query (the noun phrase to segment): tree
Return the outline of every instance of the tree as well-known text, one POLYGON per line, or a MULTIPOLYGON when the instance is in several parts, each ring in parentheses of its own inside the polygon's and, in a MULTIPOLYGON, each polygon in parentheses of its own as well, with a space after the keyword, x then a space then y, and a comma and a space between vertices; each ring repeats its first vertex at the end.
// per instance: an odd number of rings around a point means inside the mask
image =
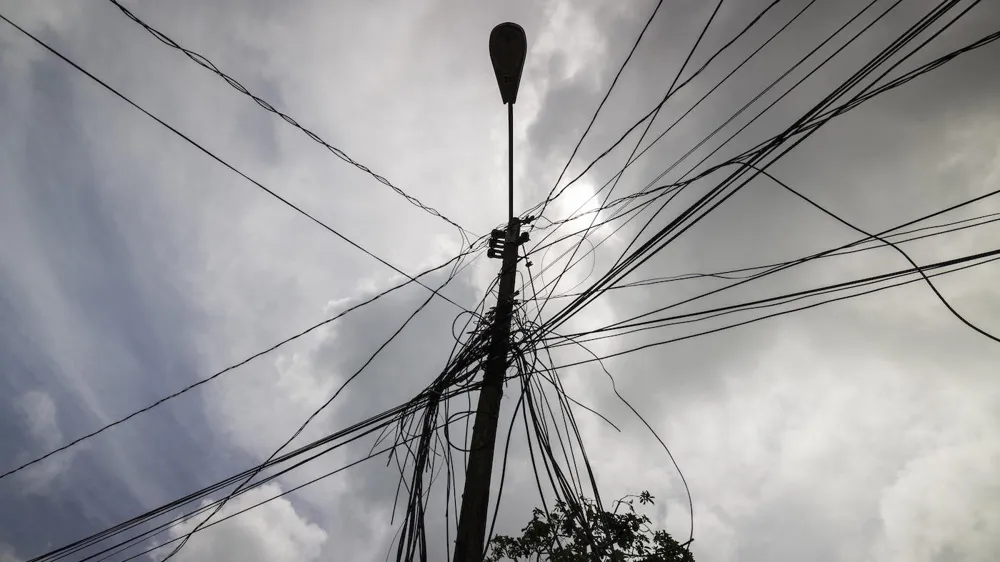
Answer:
POLYGON ((694 562, 691 553, 663 530, 653 530, 648 516, 636 512, 633 501, 637 499, 641 505, 652 505, 654 498, 646 490, 637 496, 627 496, 615 502, 615 509, 611 512, 600 510, 594 501, 585 498, 575 507, 558 500, 552 512, 546 513, 535 507, 533 517, 518 538, 500 535, 491 540, 486 562, 498 562, 502 560, 546 560, 550 562, 590 562, 597 560, 604 562, 694 562), (624 513, 617 513, 624 506, 624 513))

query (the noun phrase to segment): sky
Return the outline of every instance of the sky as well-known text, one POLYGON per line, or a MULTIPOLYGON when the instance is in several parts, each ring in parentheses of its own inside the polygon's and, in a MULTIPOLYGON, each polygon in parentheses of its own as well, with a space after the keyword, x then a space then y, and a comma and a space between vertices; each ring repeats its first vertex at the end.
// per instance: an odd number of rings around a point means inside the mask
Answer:
MULTIPOLYGON (((198 143, 340 233, 322 229, 99 86, 6 24, 0 26, 0 395, 0 468, 4 472, 122 417, 405 280, 460 253, 465 243, 454 226, 415 207, 373 177, 338 158, 127 18, 108 0, 0 2, 0 12, 198 143)), ((914 284, 608 359, 561 370, 569 394, 614 421, 620 432, 582 409, 575 412, 604 499, 649 490, 657 500, 648 515, 676 538, 687 538, 691 515, 681 478, 656 439, 613 391, 611 381, 664 440, 683 472, 693 497, 694 555, 699 562, 798 560, 950 562, 992 560, 1000 549, 1000 414, 999 345, 958 320, 925 283, 914 284)), ((524 26, 529 49, 515 112, 515 208, 524 211, 548 195, 656 3, 648 0, 472 3, 453 0, 401 2, 128 1, 123 3, 144 21, 194 51, 365 167, 479 236, 506 220, 506 117, 486 51, 490 28, 507 20, 524 26)), ((457 305, 436 297, 408 322, 430 291, 412 284, 90 440, 0 481, 0 562, 22 562, 206 486, 266 459, 406 321, 406 327, 295 441, 300 444, 406 401, 438 375, 452 347, 457 305)), ((861 229, 883 230, 993 190, 1000 179, 1000 82, 992 43, 832 121, 769 169, 774 176, 861 229)), ((392 505, 398 472, 378 459, 297 491, 195 535, 175 560, 263 561, 383 560, 399 524, 392 505)), ((783 0, 662 108, 643 147, 801 9, 800 17, 626 171, 615 193, 636 193, 869 2, 783 0)), ((626 279, 631 280, 728 270, 792 259, 854 241, 860 235, 760 176, 626 279)), ((566 173, 575 177, 661 100, 717 3, 665 0, 566 173)), ((901 0, 891 12, 713 157, 716 163, 779 133, 937 3, 901 0)), ((687 305, 681 311, 702 310, 910 267, 898 253, 883 249, 820 261, 687 305)), ((598 328, 722 285, 705 278, 608 292, 561 328, 570 333, 598 328)), ((983 331, 1000 335, 1000 265, 993 263, 933 279, 950 306, 983 331)), ((496 530, 516 534, 539 499, 520 426, 513 437, 496 530)), ((856 22, 663 180, 675 179, 891 4, 880 0, 856 22)), ((545 216, 555 221, 596 206, 590 196, 621 167, 638 138, 634 134, 551 204, 545 216)), ((996 249, 996 223, 906 244, 916 263, 930 263, 996 249)), ((901 68, 910 68, 998 30, 1000 5, 983 1, 901 68)), ((702 64, 771 2, 724 0, 683 74, 702 64)), ((610 267, 639 230, 632 222, 619 232, 600 226, 590 241, 608 240, 567 274, 558 291, 578 291, 610 267)), ((368 442, 325 457, 232 501, 223 513, 234 513, 363 456, 368 442)), ((499 265, 480 256, 440 292, 470 309, 482 299, 499 265)), ((727 324, 728 317, 594 342, 590 349, 603 356, 727 324)), ((539 281, 551 281, 566 243, 532 257, 539 281)), ((936 219, 939 223, 1000 212, 1000 201, 991 198, 936 219)), ((429 516, 433 554, 444 557, 444 523, 441 509, 429 516)), ((557 365, 591 356, 567 345, 552 352, 557 365)), ((675 204, 691 203, 710 185, 695 183, 675 204)), ((445 282, 444 270, 426 277, 429 288, 445 282)), ((198 524, 190 521, 168 535, 177 538, 198 524)))

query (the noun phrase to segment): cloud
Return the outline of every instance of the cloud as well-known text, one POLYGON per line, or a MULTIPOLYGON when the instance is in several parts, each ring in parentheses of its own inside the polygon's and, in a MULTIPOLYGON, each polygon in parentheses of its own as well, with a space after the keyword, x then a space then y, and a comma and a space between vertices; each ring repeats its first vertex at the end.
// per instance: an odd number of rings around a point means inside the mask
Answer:
MULTIPOLYGON (((187 544, 174 559, 179 561, 260 562, 309 562, 320 559, 323 546, 328 539, 328 534, 299 513, 287 498, 281 498, 193 535, 187 544)), ((281 493, 281 488, 275 484, 267 484, 231 500, 215 519, 221 518, 281 493)), ((181 537, 195 528, 201 519, 193 519, 170 530, 171 538, 181 537)), ((174 543, 159 550, 164 557, 178 543, 174 543)))
MULTIPOLYGON (((4 396, 25 398, 0 413, 19 434, 2 439, 3 453, 49 448, 256 352, 396 281, 392 271, 283 207, 13 34, 2 33, 0 102, 12 132, 0 141, 0 348, 9 359, 0 381, 4 396)), ((996 464, 995 348, 969 334, 921 285, 615 359, 607 363, 620 388, 670 445, 693 487, 699 560, 968 558, 995 551, 995 490, 983 468, 996 464)), ((185 1, 134 7, 141 16, 209 58, 336 146, 475 232, 485 232, 502 220, 506 187, 506 121, 484 47, 491 26, 506 19, 524 24, 531 47, 516 120, 516 206, 523 209, 546 194, 653 6, 595 2, 509 3, 474 8, 453 0, 384 8, 308 0, 279 8, 269 2, 185 1)), ((427 297, 425 288, 410 287, 94 440, 53 483, 45 501, 26 501, 10 481, 0 482, 0 497, 16 507, 0 515, 0 539, 32 554, 106 527, 244 468, 273 451, 427 297)), ((101 2, 90 6, 38 2, 12 8, 18 19, 193 138, 379 255, 411 274, 457 249, 455 232, 319 147, 101 2)), ((837 120, 776 166, 775 174, 866 229, 891 225, 990 189, 997 177, 994 52, 965 57, 837 120)), ((390 523, 395 470, 373 462, 199 534, 183 554, 191 559, 381 559, 395 530, 390 523)), ((635 273, 633 279, 742 267, 786 259, 853 239, 853 235, 763 180, 753 183, 635 273)), ((671 464, 644 427, 614 397, 604 373, 590 365, 564 373, 573 396, 605 413, 626 430, 620 435, 586 412, 576 412, 600 480, 611 496, 648 489, 657 496, 657 520, 678 537, 686 531, 686 503, 671 464)), ((312 427, 304 439, 332 431, 405 400, 437 373, 453 341, 450 331, 457 310, 436 299, 312 427)), ((638 190, 864 2, 820 3, 629 170, 615 195, 638 190)), ((660 99, 713 5, 689 0, 666 3, 569 171, 571 177, 660 99)), ((718 159, 780 130, 931 2, 905 2, 890 20, 739 137, 718 159)), ((889 251, 830 261, 689 306, 690 310, 805 288, 902 266, 889 251)), ((597 327, 698 293, 713 284, 699 281, 609 293, 566 326, 574 331, 597 327)), ((650 134, 655 135, 799 7, 783 2, 750 34, 665 107, 650 134)), ((498 530, 515 532, 538 502, 520 428, 516 425, 498 530)), ((995 274, 985 268, 941 280, 941 288, 959 309, 994 330, 995 274)), ((919 263, 989 248, 997 236, 988 227, 914 245, 919 263)), ((725 5, 692 63, 702 61, 770 0, 725 5)), ((554 220, 573 210, 617 170, 633 138, 549 208, 554 220)), ((445 292, 469 307, 496 275, 496 261, 480 260, 445 292)), ((266 490, 270 494, 356 459, 367 442, 311 464, 266 490)), ((942 47, 980 36, 997 7, 981 2, 978 13, 941 38, 942 47)), ((596 272, 608 268, 649 214, 598 247, 596 272)), ((690 330, 687 326, 598 342, 594 351, 608 353, 690 330)), ((589 258, 559 288, 567 291, 586 277, 589 258)), ((439 497, 435 498, 433 539, 443 538, 439 497)), ((72 458, 64 455, 39 468, 37 479, 72 458)), ((562 349, 555 362, 589 357, 578 350, 562 349)))
POLYGON ((912 461, 904 467, 895 483, 883 494, 880 509, 885 532, 875 550, 881 560, 906 560, 934 562, 939 560, 982 561, 993 559, 1000 546, 1000 491, 993 469, 1000 461, 1000 439, 984 438, 945 445, 912 461))
POLYGON ((0 562, 23 562, 23 560, 15 555, 15 551, 13 547, 5 543, 0 543, 0 562))
MULTIPOLYGON (((16 407, 20 412, 30 435, 35 442, 34 451, 41 450, 49 451, 64 443, 64 437, 58 423, 56 406, 52 398, 43 391, 30 391, 19 398, 16 407)), ((36 470, 21 475, 21 479, 26 485, 24 492, 33 494, 42 493, 52 481, 66 470, 72 461, 73 451, 43 464, 36 470)))
POLYGON ((63 435, 58 425, 56 407, 52 399, 48 394, 38 391, 33 391, 20 396, 17 407, 24 416, 29 431, 34 438, 39 441, 42 446, 48 448, 54 448, 63 441, 63 435))
MULTIPOLYGON (((703 396, 687 395, 657 409, 638 395, 626 395, 642 406, 680 463, 695 498, 695 555, 706 560, 820 559, 937 560, 942 553, 953 552, 955 560, 981 560, 992 556, 997 518, 997 487, 987 468, 994 465, 1000 443, 994 430, 1000 419, 988 406, 1000 396, 1000 389, 989 381, 989 362, 964 367, 959 375, 953 369, 900 360, 854 343, 815 340, 792 328, 779 340, 758 351, 753 362, 724 372, 720 389, 703 396), (831 353, 821 362, 815 360, 821 349, 831 353)), ((679 478, 653 438, 636 421, 623 414, 613 417, 625 430, 624 437, 590 423, 603 437, 591 442, 592 460, 600 466, 607 492, 613 496, 648 488, 659 498, 660 521, 674 536, 687 536, 687 504, 679 478), (645 458, 640 468, 632 459, 645 458)))

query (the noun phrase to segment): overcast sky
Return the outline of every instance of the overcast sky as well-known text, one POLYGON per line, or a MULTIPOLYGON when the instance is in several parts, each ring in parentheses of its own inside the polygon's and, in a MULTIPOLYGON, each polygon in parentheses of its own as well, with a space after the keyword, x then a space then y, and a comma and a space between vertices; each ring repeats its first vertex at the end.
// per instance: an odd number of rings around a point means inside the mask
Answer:
MULTIPOLYGON (((299 215, 118 99, 10 27, 0 22, 0 469, 4 472, 198 380, 403 280, 398 273, 299 215)), ((1000 549, 1000 346, 960 323, 924 284, 915 284, 607 360, 618 387, 667 443, 688 480, 694 503, 694 555, 701 562, 797 560, 938 562, 992 560, 1000 549)), ((478 235, 506 220, 506 118, 487 53, 489 30, 504 20, 522 24, 530 46, 516 110, 516 209, 525 210, 547 194, 653 8, 653 1, 384 2, 125 1, 138 16, 216 65, 360 163, 478 235)), ((427 298, 427 289, 412 285, 142 416, 0 482, 0 562, 20 562, 102 529, 261 462, 427 298)), ((125 17, 108 1, 0 0, 0 11, 202 145, 397 268, 413 275, 462 251, 457 230, 333 155, 125 17)), ((963 57, 832 122, 769 169, 774 175, 861 228, 880 231, 994 189, 1000 181, 1000 48, 994 44, 963 57)), ((338 475, 196 535, 177 559, 235 561, 383 560, 398 524, 390 524, 397 473, 382 460, 338 475)), ((859 235, 760 177, 630 276, 629 280, 733 269, 792 259, 850 242, 859 235)), ((593 363, 563 370, 568 390, 620 426, 620 434, 583 409, 576 412, 605 499, 648 490, 658 499, 650 517, 676 537, 687 538, 689 515, 681 480, 657 441, 616 397, 606 374, 593 363)), ((639 190, 868 2, 820 0, 636 163, 615 190, 620 196, 639 190)), ((699 0, 666 0, 569 171, 572 178, 662 98, 716 3, 699 0)), ((436 298, 302 436, 318 437, 404 401, 437 376, 450 350, 456 306, 436 298)), ((887 17, 712 158, 717 163, 781 131, 937 3, 929 0, 903 0, 887 17)), ((900 255, 886 249, 833 258, 686 306, 690 312, 910 267, 900 255)), ((808 2, 784 0, 665 106, 653 126, 647 144, 808 2)), ((703 279, 609 292, 563 327, 568 333, 597 328, 720 285, 703 279)), ((993 263, 934 279, 954 309, 985 331, 1000 335, 1000 265, 993 263)), ((497 530, 516 533, 539 501, 520 429, 514 439, 497 530)), ((1000 226, 992 224, 905 245, 919 264, 996 249, 1000 226)), ((1000 28, 1000 5, 984 1, 902 68, 911 68, 1000 28)), ((891 4, 881 0, 857 22, 664 180, 676 178, 891 4)), ((700 66, 771 1, 725 0, 690 64, 700 66)), ((545 216, 555 221, 575 212, 623 164, 635 135, 551 205, 545 216)), ((596 342, 592 350, 602 355, 764 314, 767 310, 596 342)), ((236 500, 232 508, 246 507, 356 458, 368 445, 331 456, 236 500)), ((480 257, 442 292, 465 308, 480 302, 498 264, 480 257)), ((563 292, 610 267, 638 229, 630 224, 566 276, 563 292)), ((1000 200, 989 199, 936 219, 941 223, 1000 211, 1000 200)), ((582 351, 563 348, 553 354, 558 365, 588 358, 582 351)), ((429 515, 433 539, 444 542, 440 510, 429 515)), ((532 258, 539 269, 558 256, 558 249, 532 258)), ((688 203, 707 189, 706 182, 677 202, 688 203)))

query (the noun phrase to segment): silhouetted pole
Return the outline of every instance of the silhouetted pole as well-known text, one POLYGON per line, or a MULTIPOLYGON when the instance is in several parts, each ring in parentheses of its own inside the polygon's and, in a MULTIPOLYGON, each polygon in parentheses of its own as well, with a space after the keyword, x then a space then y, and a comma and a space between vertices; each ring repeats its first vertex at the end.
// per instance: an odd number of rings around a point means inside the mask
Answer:
POLYGON ((516 270, 520 240, 520 220, 514 217, 513 194, 513 110, 526 52, 526 39, 523 29, 515 23, 504 23, 495 27, 490 35, 489 50, 503 101, 508 107, 509 158, 508 223, 505 231, 493 230, 488 257, 502 257, 498 299, 484 376, 472 436, 453 562, 481 562, 484 554, 492 469, 502 389, 507 367, 516 270))

